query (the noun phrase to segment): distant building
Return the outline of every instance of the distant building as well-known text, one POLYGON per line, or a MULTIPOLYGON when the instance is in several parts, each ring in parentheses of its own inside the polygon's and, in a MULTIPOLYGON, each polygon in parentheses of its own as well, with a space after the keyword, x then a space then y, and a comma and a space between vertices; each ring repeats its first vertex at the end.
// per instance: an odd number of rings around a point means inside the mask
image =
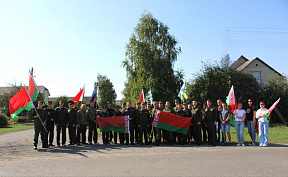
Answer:
POLYGON ((242 55, 232 64, 231 65, 232 68, 236 68, 238 71, 242 71, 246 73, 251 73, 256 79, 260 84, 267 85, 268 83, 268 79, 271 75, 278 74, 279 76, 283 76, 282 75, 270 66, 263 61, 257 57, 251 60, 249 60, 242 55))
MULTIPOLYGON (((48 102, 48 98, 50 95, 49 91, 46 87, 42 86, 38 86, 36 87, 40 90, 39 91, 43 97, 44 102, 47 104, 48 102)), ((10 92, 14 89, 16 88, 13 87, 0 87, 0 96, 2 96, 5 92, 9 93, 10 92)), ((25 87, 28 89, 28 86, 25 87)))

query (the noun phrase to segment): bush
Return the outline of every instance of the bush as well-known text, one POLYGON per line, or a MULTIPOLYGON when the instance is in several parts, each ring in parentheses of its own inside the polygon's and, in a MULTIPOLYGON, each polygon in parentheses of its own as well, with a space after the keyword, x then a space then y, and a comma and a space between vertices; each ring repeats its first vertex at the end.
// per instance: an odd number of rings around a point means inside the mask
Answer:
POLYGON ((8 118, 1 110, 0 112, 0 127, 6 127, 8 124, 8 118))

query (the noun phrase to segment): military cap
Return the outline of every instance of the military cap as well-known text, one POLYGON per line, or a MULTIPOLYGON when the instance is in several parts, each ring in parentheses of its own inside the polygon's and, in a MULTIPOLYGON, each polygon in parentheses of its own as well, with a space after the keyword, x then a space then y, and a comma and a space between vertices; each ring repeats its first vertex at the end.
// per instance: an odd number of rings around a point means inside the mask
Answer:
POLYGON ((144 103, 143 101, 141 105, 146 105, 145 101, 144 103))
POLYGON ((110 101, 107 101, 107 104, 110 104, 110 101))
POLYGON ((117 104, 116 108, 120 108, 119 104, 118 106, 117 104))
POLYGON ((48 104, 52 104, 52 101, 48 101, 48 104))
POLYGON ((70 100, 69 99, 68 104, 74 104, 74 102, 70 100))
POLYGON ((163 104, 160 100, 159 104, 163 104))
POLYGON ((186 101, 185 103, 184 101, 183 105, 187 105, 186 101))
POLYGON ((150 104, 146 105, 149 107, 150 106, 151 108, 151 105, 150 104))

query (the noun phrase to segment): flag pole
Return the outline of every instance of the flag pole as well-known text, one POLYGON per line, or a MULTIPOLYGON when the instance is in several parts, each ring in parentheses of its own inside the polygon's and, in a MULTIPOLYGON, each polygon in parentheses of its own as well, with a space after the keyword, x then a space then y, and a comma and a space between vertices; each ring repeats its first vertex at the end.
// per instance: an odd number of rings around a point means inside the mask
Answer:
POLYGON ((35 110, 38 117, 46 132, 48 132, 43 122, 40 117, 39 113, 37 111, 37 109, 36 109, 34 104, 24 84, 24 87, 28 95, 32 105, 33 105, 33 107, 35 110))

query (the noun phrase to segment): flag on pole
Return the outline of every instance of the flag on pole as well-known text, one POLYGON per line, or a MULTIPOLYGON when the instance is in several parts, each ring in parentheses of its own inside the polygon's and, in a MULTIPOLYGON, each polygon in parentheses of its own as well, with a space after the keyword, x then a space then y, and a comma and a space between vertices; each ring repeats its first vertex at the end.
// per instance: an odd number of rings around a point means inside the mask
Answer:
POLYGON ((187 82, 185 81, 182 86, 178 95, 178 96, 184 103, 187 99, 188 98, 186 88, 187 90, 187 82))
POLYGON ((152 94, 152 92, 151 87, 146 95, 146 100, 144 101, 146 101, 150 100, 152 104, 154 102, 152 94))
POLYGON ((11 117, 15 120, 19 120, 18 119, 17 115, 21 113, 23 110, 27 110, 27 111, 31 110, 34 106, 33 107, 33 102, 31 101, 29 97, 28 92, 25 86, 23 86, 21 90, 11 98, 9 100, 9 108, 11 117))
POLYGON ((85 85, 80 91, 73 99, 72 101, 74 102, 77 101, 78 103, 83 101, 85 92, 85 85))
POLYGON ((142 103, 144 100, 145 102, 144 93, 143 89, 142 89, 140 97, 138 101, 140 103, 142 103))
POLYGON ((270 122, 271 114, 271 113, 277 105, 279 103, 280 99, 280 97, 269 109, 267 112, 267 114, 265 118, 265 120, 270 122))
POLYGON ((96 101, 97 97, 97 87, 95 87, 92 94, 90 101, 90 103, 96 101))
POLYGON ((231 115, 232 117, 230 119, 231 124, 234 126, 235 119, 234 121, 233 117, 234 109, 235 111, 238 107, 234 91, 234 88, 232 84, 232 86, 227 97, 226 102, 228 106, 228 107, 232 114, 231 115))
POLYGON ((29 81, 28 94, 29 94, 32 100, 32 101, 36 101, 37 99, 38 93, 38 89, 34 79, 31 74, 30 72, 29 81))
POLYGON ((164 111, 157 110, 156 113, 157 116, 155 116, 153 124, 154 127, 156 125, 154 125, 157 121, 157 128, 158 128, 174 132, 182 133, 183 134, 187 134, 190 126, 191 120, 192 119, 188 117, 184 117, 167 112, 162 112, 164 111), (155 120, 156 119, 158 120, 155 120))

